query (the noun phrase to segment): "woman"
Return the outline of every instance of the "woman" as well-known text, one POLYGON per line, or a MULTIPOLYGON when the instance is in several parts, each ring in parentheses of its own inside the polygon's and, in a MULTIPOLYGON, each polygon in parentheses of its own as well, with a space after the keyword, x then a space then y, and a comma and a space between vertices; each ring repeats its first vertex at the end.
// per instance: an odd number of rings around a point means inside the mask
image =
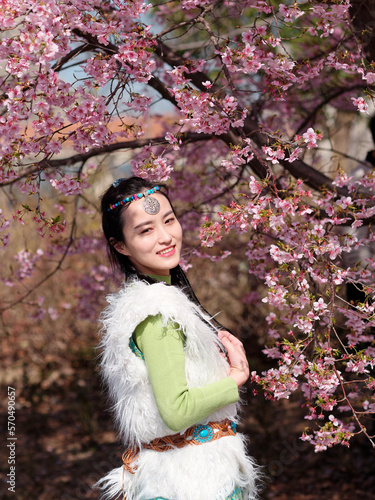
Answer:
POLYGON ((119 292, 108 297, 109 305, 102 314, 101 369, 112 400, 115 418, 126 450, 123 456, 123 466, 112 471, 98 483, 103 489, 105 498, 117 498, 120 493, 128 500, 225 500, 252 499, 256 497, 255 484, 256 469, 253 462, 245 453, 244 439, 236 430, 236 404, 239 399, 239 388, 249 378, 249 369, 242 343, 227 331, 215 329, 209 316, 203 311, 179 265, 182 241, 182 230, 166 193, 160 187, 140 178, 134 178, 117 180, 102 197, 102 221, 111 261, 125 273, 126 282, 119 292))

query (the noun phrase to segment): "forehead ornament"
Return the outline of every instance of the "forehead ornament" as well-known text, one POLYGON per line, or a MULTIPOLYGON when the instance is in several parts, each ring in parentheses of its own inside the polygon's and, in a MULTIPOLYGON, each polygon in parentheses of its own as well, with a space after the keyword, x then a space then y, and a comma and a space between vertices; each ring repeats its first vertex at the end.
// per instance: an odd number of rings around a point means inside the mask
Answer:
POLYGON ((157 214, 160 210, 160 205, 159 201, 155 198, 151 196, 149 196, 142 201, 142 205, 145 212, 149 214, 153 215, 157 214))
POLYGON ((154 186, 153 188, 149 189, 144 192, 138 193, 131 196, 127 197, 120 201, 114 204, 109 206, 108 211, 111 211, 132 201, 139 199, 144 198, 142 205, 145 212, 153 215, 158 213, 160 210, 160 204, 157 199, 153 197, 147 198, 151 195, 160 190, 160 186, 154 186))

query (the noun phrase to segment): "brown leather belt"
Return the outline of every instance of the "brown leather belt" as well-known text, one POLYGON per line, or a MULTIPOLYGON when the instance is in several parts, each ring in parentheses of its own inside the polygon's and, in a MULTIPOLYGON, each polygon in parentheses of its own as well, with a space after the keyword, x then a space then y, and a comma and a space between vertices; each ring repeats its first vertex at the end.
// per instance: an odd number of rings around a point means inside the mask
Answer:
POLYGON ((125 451, 122 457, 124 470, 134 474, 137 468, 137 465, 131 465, 138 457, 140 449, 151 449, 160 452, 176 448, 181 448, 188 445, 199 445, 227 436, 234 436, 236 433, 236 424, 228 419, 218 422, 210 422, 205 425, 198 425, 188 428, 183 434, 179 433, 155 439, 147 444, 142 444, 141 448, 137 447, 132 447, 125 451))

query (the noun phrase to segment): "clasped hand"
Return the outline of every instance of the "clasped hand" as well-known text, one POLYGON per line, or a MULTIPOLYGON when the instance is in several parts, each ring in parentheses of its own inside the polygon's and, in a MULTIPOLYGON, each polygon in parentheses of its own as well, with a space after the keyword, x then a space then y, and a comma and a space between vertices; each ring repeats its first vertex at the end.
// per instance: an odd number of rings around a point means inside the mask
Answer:
POLYGON ((229 376, 234 379, 238 387, 242 385, 248 380, 249 376, 249 367, 246 356, 245 350, 241 341, 227 331, 223 330, 218 330, 218 337, 226 349, 228 354, 228 361, 230 365, 230 369, 229 376))

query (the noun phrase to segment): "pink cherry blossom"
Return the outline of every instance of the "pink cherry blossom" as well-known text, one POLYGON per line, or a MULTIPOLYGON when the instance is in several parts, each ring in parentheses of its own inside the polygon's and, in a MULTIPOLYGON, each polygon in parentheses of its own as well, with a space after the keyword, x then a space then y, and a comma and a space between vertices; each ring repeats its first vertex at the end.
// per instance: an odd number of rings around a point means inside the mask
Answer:
POLYGON ((80 194, 85 187, 87 187, 87 183, 86 180, 80 181, 79 179, 75 178, 70 174, 66 174, 68 175, 63 176, 59 179, 51 179, 50 182, 53 187, 61 193, 66 196, 70 196, 76 194, 80 194))
POLYGON ((363 97, 355 98, 352 97, 353 104, 357 107, 359 111, 363 113, 367 113, 368 105, 364 99, 363 97))
POLYGON ((307 144, 308 149, 310 149, 314 147, 317 147, 317 140, 321 139, 323 134, 315 132, 311 126, 302 136, 307 144))

